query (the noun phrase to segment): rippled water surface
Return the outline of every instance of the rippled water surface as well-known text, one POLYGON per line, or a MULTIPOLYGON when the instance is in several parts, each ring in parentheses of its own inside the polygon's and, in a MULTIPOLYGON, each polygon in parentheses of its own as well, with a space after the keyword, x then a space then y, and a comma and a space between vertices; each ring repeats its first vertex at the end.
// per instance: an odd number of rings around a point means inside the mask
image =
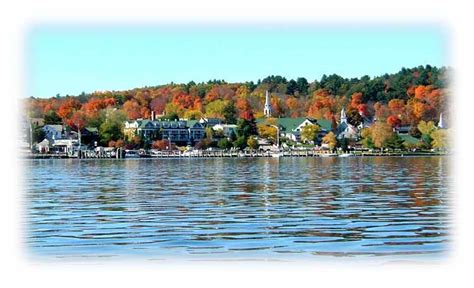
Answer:
POLYGON ((84 257, 108 257, 117 258, 137 256, 147 259, 315 259, 334 256, 418 258, 440 257, 448 250, 450 221, 447 165, 449 159, 445 157, 352 157, 348 158, 170 159, 85 160, 29 160, 24 162, 25 170, 26 244, 31 255, 52 259, 84 257))

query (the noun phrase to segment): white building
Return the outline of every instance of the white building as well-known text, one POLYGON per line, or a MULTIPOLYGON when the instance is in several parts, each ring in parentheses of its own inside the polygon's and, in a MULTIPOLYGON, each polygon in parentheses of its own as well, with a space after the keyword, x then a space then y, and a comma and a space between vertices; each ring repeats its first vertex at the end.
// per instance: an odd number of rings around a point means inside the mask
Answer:
MULTIPOLYGON (((61 153, 66 153, 70 155, 76 154, 74 153, 79 150, 79 141, 76 139, 57 139, 59 140, 54 140, 53 144, 52 142, 52 147, 54 147, 56 151, 60 152, 61 153)), ((86 147, 84 146, 81 148, 83 149, 86 147)))
POLYGON ((36 145, 38 152, 43 153, 49 153, 49 151, 51 147, 51 142, 47 139, 45 138, 44 140, 37 144, 36 145))
POLYGON ((233 124, 218 124, 216 125, 215 125, 211 128, 215 131, 222 131, 223 133, 226 137, 230 137, 233 131, 237 136, 236 129, 237 129, 237 125, 233 124))

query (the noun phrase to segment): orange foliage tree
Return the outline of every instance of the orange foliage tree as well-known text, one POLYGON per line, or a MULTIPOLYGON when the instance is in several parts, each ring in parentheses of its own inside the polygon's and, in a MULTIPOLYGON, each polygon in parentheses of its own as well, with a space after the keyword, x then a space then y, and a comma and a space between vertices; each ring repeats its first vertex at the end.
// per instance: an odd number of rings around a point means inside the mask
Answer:
POLYGON ((238 112, 238 117, 247 120, 252 120, 254 117, 252 110, 252 109, 248 100, 249 99, 243 98, 239 98, 236 103, 236 107, 238 112))
POLYGON ((80 144, 81 142, 81 131, 85 126, 87 122, 87 116, 85 112, 81 110, 78 110, 73 113, 70 119, 67 120, 67 124, 73 129, 74 129, 78 132, 79 142, 80 144))
POLYGON ((70 119, 73 114, 75 111, 80 109, 82 105, 81 104, 77 99, 69 98, 71 99, 68 99, 60 105, 60 106, 57 113, 60 118, 65 122, 69 119, 70 119))
POLYGON ((363 103, 363 94, 361 92, 357 92, 357 93, 352 94, 351 99, 350 107, 356 109, 358 109, 359 105, 363 103))
POLYGON ((398 116, 394 115, 390 115, 387 119, 387 123, 393 128, 398 127, 400 126, 402 122, 398 116))
POLYGON ((145 119, 150 117, 151 113, 150 109, 148 107, 144 107, 140 106, 136 100, 127 100, 123 105, 123 109, 127 115, 128 120, 129 119, 134 119, 143 118, 145 119))

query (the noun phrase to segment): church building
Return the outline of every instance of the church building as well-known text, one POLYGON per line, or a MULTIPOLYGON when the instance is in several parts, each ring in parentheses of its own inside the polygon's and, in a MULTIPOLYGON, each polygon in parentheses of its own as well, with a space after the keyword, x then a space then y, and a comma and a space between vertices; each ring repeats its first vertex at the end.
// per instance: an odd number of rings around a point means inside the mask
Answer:
POLYGON ((358 138, 358 129, 354 126, 351 124, 347 122, 347 118, 346 113, 344 107, 341 111, 340 120, 340 122, 336 130, 337 139, 342 139, 344 138, 357 140, 358 138))

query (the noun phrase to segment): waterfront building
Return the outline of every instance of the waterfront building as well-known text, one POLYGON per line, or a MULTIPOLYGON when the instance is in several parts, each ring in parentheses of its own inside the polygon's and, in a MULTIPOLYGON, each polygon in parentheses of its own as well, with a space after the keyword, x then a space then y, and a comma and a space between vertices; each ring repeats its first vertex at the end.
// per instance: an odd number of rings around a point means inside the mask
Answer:
POLYGON ((205 138, 205 126, 197 120, 187 120, 187 125, 189 133, 189 138, 187 141, 192 144, 204 138, 205 138))
MULTIPOLYGON (((279 128, 280 137, 286 138, 295 142, 301 142, 301 132, 304 126, 312 124, 319 125, 320 129, 317 136, 317 142, 319 143, 324 136, 331 131, 331 122, 327 120, 323 119, 318 119, 318 120, 307 117, 292 118, 288 117, 282 118, 275 118, 276 121, 279 128)), ((256 119, 257 124, 264 124, 266 121, 266 119, 256 119)))
POLYGON ((79 151, 79 143, 78 139, 57 139, 59 140, 54 140, 54 141, 51 146, 57 152, 61 153, 65 153, 69 155, 73 155, 78 149, 79 151))
MULTIPOLYGON (((84 144, 88 144, 92 145, 99 141, 99 132, 97 128, 93 127, 84 127, 81 131, 81 143, 84 144)), ((70 129, 65 129, 65 131, 62 138, 60 139, 68 139, 75 140, 79 139, 79 136, 77 131, 70 131, 70 129)))
POLYGON ((169 140, 176 143, 187 144, 193 144, 205 137, 205 126, 196 120, 177 120, 173 121, 165 120, 147 120, 139 119, 137 120, 126 121, 124 127, 124 134, 126 138, 130 140, 135 136, 138 136, 147 140, 155 140, 162 139, 169 140))
POLYGON ((49 140, 45 138, 40 143, 36 144, 36 149, 37 149, 39 153, 49 153, 50 149, 52 146, 50 140, 49 140))
POLYGON ((237 125, 233 124, 218 124, 216 125, 215 125, 211 128, 215 131, 222 131, 223 135, 226 137, 230 137, 233 132, 236 136, 237 135, 236 128, 237 130, 237 125))
POLYGON ((49 140, 49 141, 59 139, 63 139, 65 135, 65 130, 63 126, 64 125, 53 125, 47 124, 49 125, 44 125, 42 129, 45 134, 45 138, 49 140))
POLYGON ((202 117, 198 122, 204 126, 205 127, 212 127, 216 125, 224 123, 223 122, 223 120, 219 118, 208 118, 202 117))

